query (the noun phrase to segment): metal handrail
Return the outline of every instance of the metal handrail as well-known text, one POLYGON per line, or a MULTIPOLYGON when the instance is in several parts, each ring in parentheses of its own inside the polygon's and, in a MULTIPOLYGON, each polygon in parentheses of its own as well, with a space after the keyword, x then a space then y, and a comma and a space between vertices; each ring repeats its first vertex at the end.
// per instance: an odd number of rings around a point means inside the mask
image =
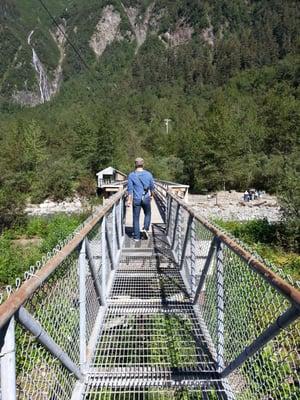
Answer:
POLYGON ((0 328, 4 327, 4 326, 22 305, 28 300, 35 290, 41 286, 47 279, 72 252, 77 248, 87 235, 96 225, 112 208, 123 196, 127 190, 123 188, 123 190, 113 195, 109 201, 97 212, 91 218, 76 235, 72 240, 68 243, 52 258, 38 271, 27 281, 23 283, 17 291, 10 295, 10 296, 0 307, 0 328))
POLYGON ((164 180, 155 180, 156 183, 160 184, 164 184, 168 186, 174 186, 178 187, 189 188, 189 185, 185 184, 182 184, 170 181, 164 180))

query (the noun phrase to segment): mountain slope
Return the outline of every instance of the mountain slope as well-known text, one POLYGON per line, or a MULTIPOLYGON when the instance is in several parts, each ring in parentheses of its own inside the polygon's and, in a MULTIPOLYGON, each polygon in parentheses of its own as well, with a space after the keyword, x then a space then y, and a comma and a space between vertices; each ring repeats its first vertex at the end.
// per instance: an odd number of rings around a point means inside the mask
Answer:
MULTIPOLYGON (((153 81, 151 74, 170 80, 184 79, 188 85, 212 83, 222 84, 241 69, 270 64, 290 53, 299 51, 299 3, 295 1, 283 2, 278 0, 248 1, 237 0, 232 2, 221 0, 206 1, 190 0, 146 0, 142 1, 126 0, 87 0, 83 2, 78 0, 43 0, 47 7, 60 25, 61 29, 75 46, 92 70, 100 70, 106 52, 116 58, 125 51, 129 58, 128 67, 132 68, 139 84, 146 86, 148 81, 153 81)), ((61 81, 65 81, 86 70, 78 56, 64 38, 38 0, 4 0, 1 4, 0 29, 1 56, 0 67, 0 91, 2 100, 10 100, 27 105, 35 105, 51 98, 59 91, 61 81), (50 95, 46 97, 41 90, 41 69, 44 73, 50 95), (33 49, 41 65, 37 68, 33 59, 33 49), (32 31, 30 44, 27 39, 32 31)))

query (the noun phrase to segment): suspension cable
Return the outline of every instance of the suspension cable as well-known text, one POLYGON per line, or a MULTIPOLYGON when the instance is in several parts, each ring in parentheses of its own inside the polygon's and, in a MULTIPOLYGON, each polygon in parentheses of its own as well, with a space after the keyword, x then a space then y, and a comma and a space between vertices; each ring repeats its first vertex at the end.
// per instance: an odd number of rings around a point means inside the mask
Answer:
MULTIPOLYGON (((98 83, 98 79, 97 78, 94 74, 90 67, 81 54, 79 50, 75 45, 68 37, 49 9, 46 5, 43 0, 38 0, 38 1, 46 12, 49 17, 62 34, 66 40, 69 45, 71 46, 75 53, 78 57, 82 64, 89 73, 94 80, 98 83)), ((91 93, 92 95, 91 99, 94 104, 97 104, 94 98, 95 95, 96 97, 96 93, 92 90, 91 92, 88 87, 88 89, 91 93)))

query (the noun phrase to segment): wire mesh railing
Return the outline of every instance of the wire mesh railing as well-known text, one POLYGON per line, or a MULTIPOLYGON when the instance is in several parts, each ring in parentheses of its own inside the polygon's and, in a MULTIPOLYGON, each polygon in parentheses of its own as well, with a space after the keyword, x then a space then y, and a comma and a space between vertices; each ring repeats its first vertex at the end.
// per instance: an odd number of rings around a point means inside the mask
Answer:
MULTIPOLYGON (((164 182, 156 182, 156 200, 166 225, 160 228, 167 236, 168 257, 163 261, 172 263, 172 275, 161 269, 157 277, 152 271, 139 271, 128 278, 134 265, 115 274, 120 257, 124 236, 124 191, 118 193, 101 209, 87 220, 65 243, 60 245, 36 269, 29 272, 24 283, 13 292, 8 291, 6 300, 0 306, 0 400, 21 399, 74 399, 75 391, 81 381, 81 394, 75 399, 142 398, 165 399, 174 398, 260 400, 297 400, 300 395, 299 368, 299 333, 300 295, 297 289, 270 270, 246 249, 223 232, 197 215, 183 200, 187 198, 187 186, 164 182), (151 376, 151 384, 136 380, 136 367, 151 376), (165 310, 158 300, 163 291, 165 310), (177 385, 168 387, 176 375, 177 385), (114 373, 117 380, 104 380, 114 373), (127 298, 127 309, 120 299, 127 298), (120 379, 126 373, 130 380, 120 379), (145 307, 145 300, 150 307, 145 307)), ((158 249, 157 235, 151 243, 158 249)), ((150 267, 155 260, 146 259, 150 267)))
POLYGON ((35 271, 16 291, 12 292, 0 306, 0 389, 0 400, 21 399, 46 400, 53 399, 70 400, 76 381, 82 380, 88 366, 97 335, 99 311, 106 308, 106 300, 113 277, 115 267, 118 262, 124 237, 123 221, 124 215, 124 202, 125 190, 117 194, 81 226, 64 246, 57 248, 53 257, 46 260, 39 270, 35 271))
POLYGON ((210 349, 216 363, 219 375, 230 385, 234 398, 241 400, 269 399, 276 400, 292 400, 300 398, 300 381, 299 377, 300 365, 300 292, 289 282, 283 280, 241 245, 213 225, 196 214, 194 210, 178 197, 166 183, 161 184, 158 182, 156 186, 156 195, 165 218, 167 234, 174 258, 178 265, 191 299, 202 318, 210 349))

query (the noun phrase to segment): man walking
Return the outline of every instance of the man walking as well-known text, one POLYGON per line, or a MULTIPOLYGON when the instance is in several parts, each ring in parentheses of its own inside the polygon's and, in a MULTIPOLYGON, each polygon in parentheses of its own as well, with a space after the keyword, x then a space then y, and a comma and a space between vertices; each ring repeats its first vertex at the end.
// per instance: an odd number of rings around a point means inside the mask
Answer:
POLYGON ((142 231, 146 239, 149 237, 149 231, 151 220, 151 200, 153 195, 154 187, 154 183, 152 174, 144 169, 144 160, 141 158, 137 158, 135 161, 135 171, 130 173, 128 177, 128 195, 127 206, 133 205, 133 236, 135 241, 140 241, 140 226, 139 222, 141 207, 143 210, 145 215, 144 218, 144 227, 142 231))

